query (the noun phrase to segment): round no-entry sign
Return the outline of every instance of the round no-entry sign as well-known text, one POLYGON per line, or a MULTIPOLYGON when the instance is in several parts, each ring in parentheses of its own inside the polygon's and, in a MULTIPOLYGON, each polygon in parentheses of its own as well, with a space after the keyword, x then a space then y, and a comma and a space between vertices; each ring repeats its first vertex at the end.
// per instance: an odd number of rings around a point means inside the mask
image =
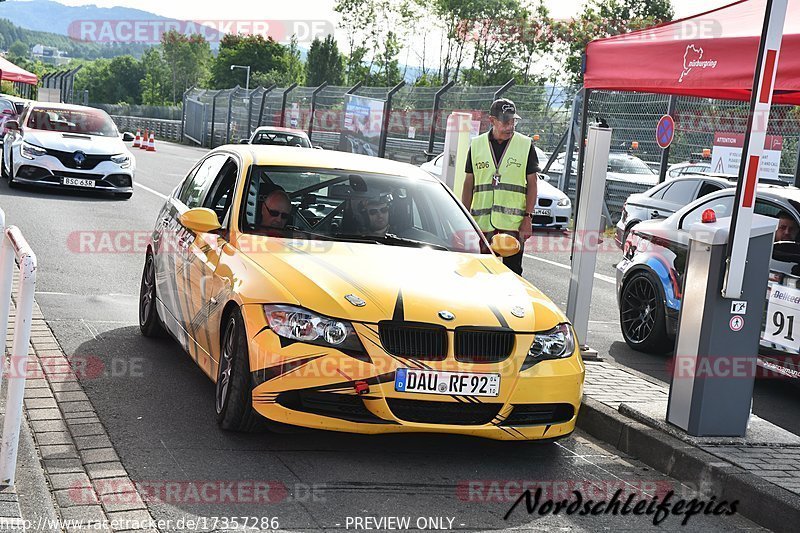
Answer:
POLYGON ((656 139, 659 146, 663 149, 669 147, 674 138, 675 127, 674 126, 674 119, 669 115, 663 115, 659 121, 656 130, 656 139))

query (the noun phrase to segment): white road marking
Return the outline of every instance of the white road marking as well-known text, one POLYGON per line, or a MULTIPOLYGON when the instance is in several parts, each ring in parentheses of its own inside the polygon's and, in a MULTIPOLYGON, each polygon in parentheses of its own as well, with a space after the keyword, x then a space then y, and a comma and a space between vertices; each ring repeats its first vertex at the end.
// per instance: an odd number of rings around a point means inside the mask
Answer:
POLYGON ((143 185, 137 182, 134 182, 134 186, 136 186, 145 190, 165 200, 169 197, 153 189, 143 185))
MULTIPOLYGON (((538 257, 528 254, 524 254, 524 258, 525 257, 548 264, 565 269, 569 270, 571 269, 570 265, 567 265, 553 261, 538 257)), ((616 281, 614 277, 604 275, 596 273, 593 276, 597 279, 612 284, 616 284, 616 281)))

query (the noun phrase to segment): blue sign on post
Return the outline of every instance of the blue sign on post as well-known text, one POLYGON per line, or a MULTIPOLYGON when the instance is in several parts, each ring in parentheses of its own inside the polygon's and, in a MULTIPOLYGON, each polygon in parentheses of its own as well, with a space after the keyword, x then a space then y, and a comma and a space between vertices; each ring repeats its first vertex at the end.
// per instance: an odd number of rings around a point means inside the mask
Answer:
POLYGON ((674 120, 670 115, 663 115, 659 121, 656 130, 656 139, 659 146, 663 149, 668 148, 673 140, 675 131, 674 120))

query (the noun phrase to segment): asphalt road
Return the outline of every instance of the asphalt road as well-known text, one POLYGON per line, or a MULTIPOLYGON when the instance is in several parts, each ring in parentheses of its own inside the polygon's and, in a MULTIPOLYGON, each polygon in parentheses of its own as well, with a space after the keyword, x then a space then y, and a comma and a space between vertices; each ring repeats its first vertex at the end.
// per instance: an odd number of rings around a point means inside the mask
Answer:
MULTIPOLYGON (((564 488, 606 499, 619 487, 642 492, 643 496, 662 495, 671 488, 688 495, 691 490, 577 431, 573 438, 551 445, 498 442, 438 435, 364 436, 311 431, 246 435, 221 432, 214 421, 214 386, 173 341, 142 338, 137 327, 137 299, 144 252, 143 244, 164 199, 204 151, 160 142, 158 152, 138 154, 137 187, 132 200, 123 201, 87 194, 9 188, 0 182, 0 207, 5 211, 8 223, 18 225, 38 255, 37 300, 67 355, 94 363, 81 380, 132 479, 155 491, 163 482, 177 482, 172 491, 161 492, 164 501, 148 503, 156 519, 206 517, 206 529, 224 529, 224 523, 211 517, 274 517, 282 530, 337 530, 369 525, 376 529, 388 529, 389 523, 365 522, 365 517, 410 517, 411 528, 471 530, 519 529, 526 530, 656 530, 649 516, 529 515, 520 505, 506 521, 504 516, 518 495, 518 482, 560 483, 560 492, 545 491, 545 497, 565 495, 564 488), (214 487, 226 482, 233 492, 192 493, 187 482, 214 487), (249 487, 269 482, 268 503, 257 502, 249 487)), ((592 307, 589 343, 605 355, 664 380, 669 358, 647 356, 627 350, 619 332, 613 284, 614 253, 600 253, 592 307)), ((561 305, 565 307, 568 281, 567 252, 558 250, 558 235, 543 235, 532 241, 531 257, 525 260, 526 275, 561 305)), ((771 383, 758 385, 756 409, 763 416, 798 432, 800 420, 794 413, 794 389, 771 383)), ((740 517, 696 516, 683 528, 678 517, 669 517, 657 529, 692 531, 753 529, 757 526, 740 517)))

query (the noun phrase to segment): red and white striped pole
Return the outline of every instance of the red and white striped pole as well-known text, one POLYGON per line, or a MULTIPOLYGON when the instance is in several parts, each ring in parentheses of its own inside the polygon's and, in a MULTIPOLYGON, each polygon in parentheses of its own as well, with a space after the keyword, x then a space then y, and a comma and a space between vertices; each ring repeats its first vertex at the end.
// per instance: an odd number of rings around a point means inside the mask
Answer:
POLYGON ((767 0, 766 11, 755 71, 752 97, 740 167, 736 193, 736 204, 733 211, 727 255, 728 263, 722 293, 723 297, 732 299, 741 297, 743 280, 749 244, 758 180, 758 174, 764 146, 772 100, 772 96, 780 52, 788 0, 767 0))

